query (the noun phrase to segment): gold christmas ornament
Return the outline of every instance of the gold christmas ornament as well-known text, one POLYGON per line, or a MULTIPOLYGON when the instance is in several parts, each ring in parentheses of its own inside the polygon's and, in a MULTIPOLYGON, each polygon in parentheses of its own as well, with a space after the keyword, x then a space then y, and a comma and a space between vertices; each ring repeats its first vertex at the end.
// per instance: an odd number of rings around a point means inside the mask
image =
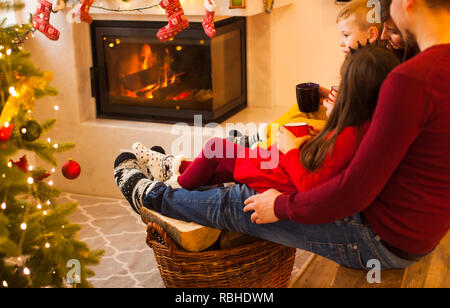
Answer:
POLYGON ((10 122, 13 117, 19 113, 20 109, 24 109, 33 111, 35 106, 35 89, 43 90, 50 82, 53 78, 53 74, 47 71, 43 72, 43 76, 35 76, 22 80, 14 87, 10 87, 10 95, 7 100, 2 111, 0 118, 0 123, 10 122))

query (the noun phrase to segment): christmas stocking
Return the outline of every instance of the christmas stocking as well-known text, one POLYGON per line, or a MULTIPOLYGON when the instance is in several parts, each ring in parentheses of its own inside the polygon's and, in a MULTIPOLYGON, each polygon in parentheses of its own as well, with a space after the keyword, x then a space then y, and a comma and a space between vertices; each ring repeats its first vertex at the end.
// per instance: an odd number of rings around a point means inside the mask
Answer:
POLYGON ((205 32, 208 36, 212 38, 216 35, 216 30, 214 26, 214 18, 215 14, 216 6, 215 0, 204 0, 204 5, 206 12, 206 14, 203 20, 202 25, 205 32))
POLYGON ((172 38, 177 34, 188 27, 189 23, 185 15, 179 0, 162 0, 159 5, 164 9, 168 18, 168 24, 164 27, 159 30, 157 34, 158 39, 163 42, 168 40, 172 38))
POLYGON ((52 11, 52 4, 46 0, 37 0, 37 6, 35 15, 33 18, 33 24, 36 30, 41 32, 51 40, 55 40, 55 41, 59 39, 60 32, 55 28, 49 24, 50 15, 52 11))
POLYGON ((80 20, 85 22, 89 24, 91 24, 93 20, 91 16, 89 14, 90 7, 91 7, 94 1, 95 0, 83 0, 80 8, 77 13, 77 15, 80 19, 80 20))

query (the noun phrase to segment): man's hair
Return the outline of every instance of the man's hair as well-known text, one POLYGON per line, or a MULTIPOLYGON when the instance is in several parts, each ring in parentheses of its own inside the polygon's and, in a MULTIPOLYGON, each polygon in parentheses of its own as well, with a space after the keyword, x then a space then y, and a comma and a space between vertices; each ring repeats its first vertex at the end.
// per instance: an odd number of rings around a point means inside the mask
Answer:
POLYGON ((362 30, 366 30, 372 26, 377 27, 380 32, 382 29, 382 24, 375 22, 373 23, 369 22, 367 15, 372 9, 372 7, 367 7, 368 0, 353 0, 347 4, 342 8, 338 14, 337 18, 337 22, 347 19, 352 16, 355 16, 355 20, 358 24, 362 30))
POLYGON ((429 7, 433 9, 445 8, 449 10, 450 10, 450 0, 425 0, 425 2, 427 5, 429 7))

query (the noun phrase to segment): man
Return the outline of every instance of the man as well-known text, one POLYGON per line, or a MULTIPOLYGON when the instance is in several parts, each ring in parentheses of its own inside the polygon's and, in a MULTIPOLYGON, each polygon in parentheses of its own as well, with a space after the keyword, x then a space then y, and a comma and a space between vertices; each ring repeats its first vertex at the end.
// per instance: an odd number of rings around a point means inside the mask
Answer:
POLYGON ((284 195, 273 189, 259 194, 244 185, 236 185, 227 188, 196 191, 176 190, 159 183, 148 186, 135 184, 147 181, 143 176, 125 172, 128 167, 136 168, 134 154, 122 153, 115 162, 115 177, 124 194, 138 208, 143 205, 168 216, 209 226, 244 233, 286 245, 311 251, 349 267, 364 268, 369 260, 377 259, 383 268, 405 268, 433 250, 448 231, 450 227, 450 88, 450 2, 446 0, 392 0, 391 15, 406 40, 415 40, 423 53, 396 68, 386 80, 380 92, 377 108, 370 127, 349 167, 341 174, 311 191, 284 195))
POLYGON ((382 232, 396 248, 419 254, 426 254, 435 247, 450 227, 450 202, 449 177, 440 177, 445 170, 449 171, 450 139, 450 126, 445 123, 450 117, 450 22, 450 0, 392 0, 391 15, 406 40, 416 41, 423 54, 396 69, 386 81, 380 93, 379 106, 371 127, 353 162, 343 174, 311 192, 282 196, 274 190, 246 199, 246 211, 253 210, 252 221, 259 223, 268 223, 283 219, 289 219, 304 223, 327 223, 366 209, 368 222, 383 239, 382 232), (393 205, 399 207, 405 206, 405 212, 391 213, 393 205), (407 240, 398 233, 412 233, 407 240), (384 226, 389 224, 393 226, 386 231, 384 226), (439 170, 440 163, 445 169, 439 170), (438 191, 443 194, 436 198, 438 191), (406 222, 402 215, 407 215, 406 222))

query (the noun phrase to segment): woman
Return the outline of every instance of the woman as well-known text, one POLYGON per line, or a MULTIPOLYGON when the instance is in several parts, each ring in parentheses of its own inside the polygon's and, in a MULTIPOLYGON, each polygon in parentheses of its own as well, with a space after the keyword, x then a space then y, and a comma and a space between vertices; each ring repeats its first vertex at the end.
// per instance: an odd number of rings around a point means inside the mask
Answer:
POLYGON ((393 50, 402 62, 406 61, 418 54, 420 51, 416 43, 412 43, 410 47, 404 40, 401 34, 390 15, 390 7, 392 0, 381 0, 381 20, 383 24, 383 29, 381 39, 388 42, 388 46, 386 47, 393 49, 393 50))

